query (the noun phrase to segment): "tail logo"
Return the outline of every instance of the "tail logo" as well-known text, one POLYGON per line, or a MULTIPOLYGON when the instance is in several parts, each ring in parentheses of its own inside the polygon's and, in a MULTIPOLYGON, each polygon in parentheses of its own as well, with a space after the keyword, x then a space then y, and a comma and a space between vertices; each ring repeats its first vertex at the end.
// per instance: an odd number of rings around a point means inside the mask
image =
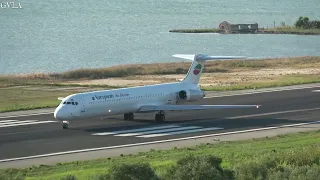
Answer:
POLYGON ((202 67, 201 64, 198 64, 194 69, 193 71, 194 75, 198 75, 200 72, 202 67))

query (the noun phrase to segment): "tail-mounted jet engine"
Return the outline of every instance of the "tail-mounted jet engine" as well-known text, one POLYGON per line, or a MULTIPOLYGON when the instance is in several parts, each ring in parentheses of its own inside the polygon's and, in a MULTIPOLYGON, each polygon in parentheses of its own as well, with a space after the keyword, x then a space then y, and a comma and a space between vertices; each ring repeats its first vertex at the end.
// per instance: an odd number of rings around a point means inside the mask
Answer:
POLYGON ((196 101, 202 99, 204 96, 205 98, 205 93, 203 91, 199 90, 182 90, 178 92, 178 98, 179 100, 190 101, 196 101))

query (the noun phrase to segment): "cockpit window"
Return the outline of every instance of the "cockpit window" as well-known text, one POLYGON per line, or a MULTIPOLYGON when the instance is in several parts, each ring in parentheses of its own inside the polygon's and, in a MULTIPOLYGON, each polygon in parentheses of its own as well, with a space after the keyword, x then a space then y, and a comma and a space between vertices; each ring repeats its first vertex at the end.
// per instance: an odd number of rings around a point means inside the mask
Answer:
POLYGON ((67 104, 78 105, 78 102, 68 102, 64 101, 63 104, 67 104))

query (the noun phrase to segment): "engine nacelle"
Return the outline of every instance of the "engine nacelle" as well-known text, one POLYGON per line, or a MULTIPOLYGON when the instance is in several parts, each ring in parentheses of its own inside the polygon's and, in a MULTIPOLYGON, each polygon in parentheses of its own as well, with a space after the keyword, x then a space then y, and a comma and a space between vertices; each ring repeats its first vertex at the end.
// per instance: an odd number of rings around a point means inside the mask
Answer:
POLYGON ((203 91, 199 90, 183 90, 179 91, 177 95, 179 100, 190 101, 196 101, 202 99, 204 96, 205 98, 205 93, 203 91))

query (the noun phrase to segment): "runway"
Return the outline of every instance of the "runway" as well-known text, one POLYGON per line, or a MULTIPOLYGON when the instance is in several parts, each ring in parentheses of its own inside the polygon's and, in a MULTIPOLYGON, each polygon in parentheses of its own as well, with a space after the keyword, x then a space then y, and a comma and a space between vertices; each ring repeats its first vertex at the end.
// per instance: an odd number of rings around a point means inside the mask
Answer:
MULTIPOLYGON (((320 88, 318 87, 312 88, 239 95, 235 95, 230 94, 219 97, 219 93, 215 93, 214 97, 190 104, 259 104, 263 107, 256 109, 233 109, 192 111, 176 112, 166 112, 166 123, 158 123, 154 122, 154 113, 140 114, 135 114, 135 121, 127 121, 123 120, 123 116, 114 116, 102 119, 98 118, 70 122, 69 130, 63 130, 61 124, 55 121, 53 114, 27 115, 22 116, 17 113, 16 117, 13 112, 9 117, 0 116, 0 167, 5 159, 17 158, 22 157, 92 148, 121 146, 125 145, 151 142, 156 141, 169 141, 173 139, 185 138, 193 136, 204 136, 206 135, 242 131, 246 131, 252 129, 266 128, 276 126, 313 122, 320 121, 320 94, 312 91, 320 88)), ((315 123, 314 127, 320 129, 319 123, 315 123)))

